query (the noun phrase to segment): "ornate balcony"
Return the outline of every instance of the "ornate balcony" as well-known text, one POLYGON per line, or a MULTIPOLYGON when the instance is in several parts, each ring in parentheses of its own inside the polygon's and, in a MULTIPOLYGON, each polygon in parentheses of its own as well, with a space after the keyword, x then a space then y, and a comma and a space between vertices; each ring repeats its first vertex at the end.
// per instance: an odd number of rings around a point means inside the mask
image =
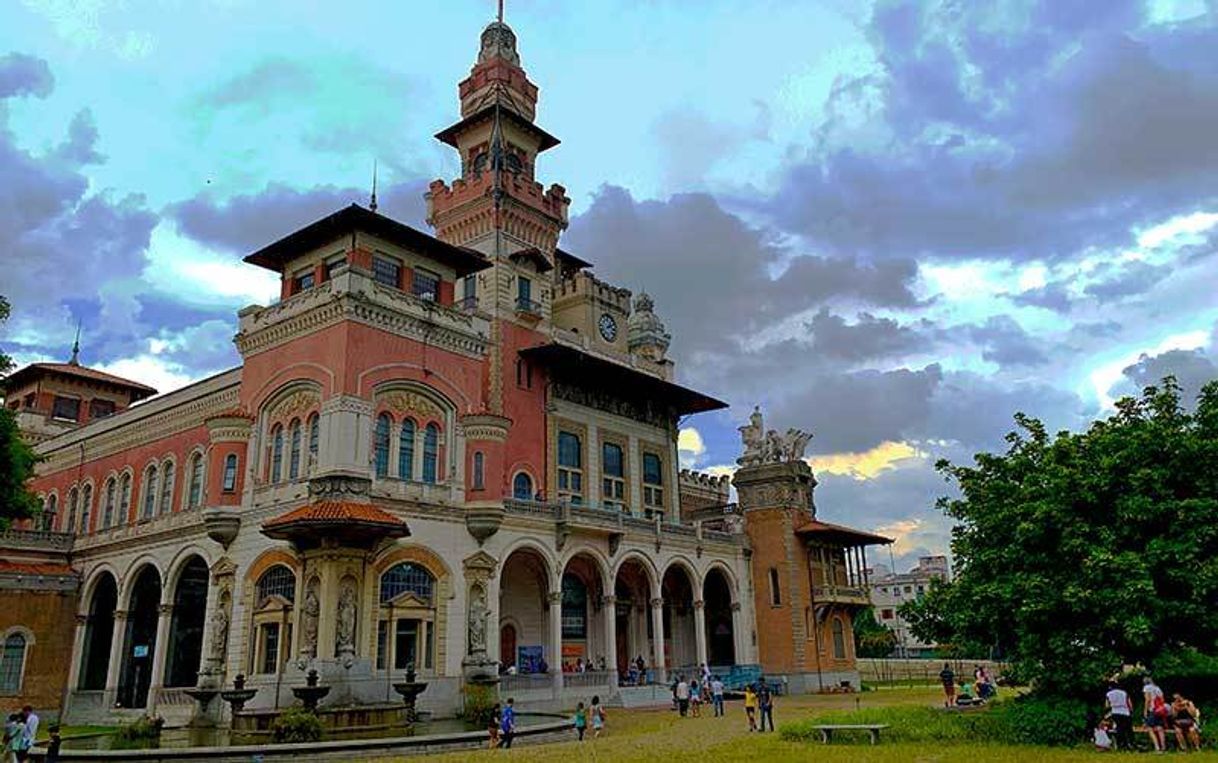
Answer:
POLYGON ((814 586, 812 592, 814 602, 866 606, 870 606, 870 598, 867 590, 863 587, 841 586, 814 586))

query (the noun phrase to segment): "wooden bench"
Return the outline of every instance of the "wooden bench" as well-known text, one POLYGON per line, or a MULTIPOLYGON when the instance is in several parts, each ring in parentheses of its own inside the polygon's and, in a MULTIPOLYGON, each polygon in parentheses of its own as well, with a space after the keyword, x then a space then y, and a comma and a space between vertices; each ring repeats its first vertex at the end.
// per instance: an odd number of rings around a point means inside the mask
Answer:
POLYGON ((867 731, 870 736, 870 741, 872 745, 878 744, 881 730, 888 728, 888 724, 852 724, 850 725, 815 725, 814 728, 820 732, 823 743, 828 744, 831 740, 833 732, 838 731, 867 731))

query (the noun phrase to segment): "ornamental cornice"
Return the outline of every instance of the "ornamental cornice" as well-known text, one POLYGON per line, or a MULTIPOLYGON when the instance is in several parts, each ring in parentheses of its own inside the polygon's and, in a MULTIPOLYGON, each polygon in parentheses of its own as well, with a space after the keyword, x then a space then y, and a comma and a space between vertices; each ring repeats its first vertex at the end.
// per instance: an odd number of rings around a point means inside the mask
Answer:
MULTIPOLYGON (((101 431, 80 441, 84 446, 83 455, 77 443, 67 443, 45 454, 47 459, 37 468, 39 475, 52 474, 69 468, 74 469, 82 462, 87 463, 117 453, 162 440, 180 432, 198 427, 203 420, 212 415, 232 408, 238 403, 239 387, 235 384, 229 387, 190 401, 141 418, 135 418, 124 425, 101 431)), ((138 411, 130 411, 119 415, 135 415, 138 411)))
POLYGON ((467 441, 478 440, 500 442, 505 442, 512 422, 509 418, 492 414, 479 413, 465 415, 460 418, 460 425, 467 441))
POLYGON ((402 414, 413 414, 417 417, 424 419, 442 419, 444 415, 442 410, 433 402, 419 393, 400 390, 393 390, 377 396, 377 402, 400 416, 402 414))
POLYGON ((367 416, 371 416, 374 407, 372 403, 360 397, 348 395, 337 395, 324 400, 320 408, 323 413, 350 413, 367 416))
POLYGON ((276 305, 242 315, 242 327, 235 340, 243 356, 254 355, 344 320, 351 320, 472 358, 481 358, 487 351, 487 323, 484 319, 402 292, 381 287, 366 279, 361 279, 374 289, 368 290, 343 290, 320 287, 276 305))

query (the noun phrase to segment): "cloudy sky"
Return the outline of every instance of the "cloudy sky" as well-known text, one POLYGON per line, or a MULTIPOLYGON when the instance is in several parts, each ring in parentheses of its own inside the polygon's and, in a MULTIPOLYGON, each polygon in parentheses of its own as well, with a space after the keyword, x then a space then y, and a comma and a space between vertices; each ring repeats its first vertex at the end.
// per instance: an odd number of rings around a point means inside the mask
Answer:
MULTIPOLYGON (((728 468, 738 453, 735 428, 761 403, 769 426, 811 428, 820 515, 897 536, 897 564, 946 547, 947 527, 932 502, 947 489, 932 463, 999 447, 1017 409, 1059 427, 1079 428, 1138 386, 1175 372, 1190 393, 1218 372, 1218 4, 1215 0, 935 2, 649 0, 507 0, 525 68, 541 88, 539 122, 565 141, 540 162, 539 179, 565 183, 574 202, 564 246, 592 261, 601 277, 652 292, 672 334, 681 380, 732 402, 732 410, 685 421, 683 460, 700 468, 728 468)), ((0 339, 19 362, 66 357, 77 320, 84 321, 84 361, 168 390, 235 364, 235 310, 277 292, 267 274, 240 263, 241 255, 345 204, 365 200, 372 161, 381 164, 382 211, 421 227, 425 183, 457 174, 456 156, 429 136, 456 119, 456 83, 468 73, 492 0, 333 3, 266 0, 15 0, 0 5, 0 287, 15 309, 0 339)))

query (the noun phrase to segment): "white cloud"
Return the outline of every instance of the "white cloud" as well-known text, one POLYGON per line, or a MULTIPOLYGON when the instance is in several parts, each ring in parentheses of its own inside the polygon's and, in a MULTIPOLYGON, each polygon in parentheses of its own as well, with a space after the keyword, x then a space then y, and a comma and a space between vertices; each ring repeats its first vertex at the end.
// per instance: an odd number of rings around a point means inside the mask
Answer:
POLYGON ((163 394, 186 386, 195 380, 196 374, 189 373, 182 366, 152 354, 140 355, 94 366, 98 370, 154 387, 159 393, 163 394))
POLYGON ((860 481, 871 479, 883 472, 896 468, 909 461, 924 459, 927 454, 904 442, 886 441, 866 451, 860 452, 845 452, 812 456, 806 460, 814 471, 847 476, 860 481))
POLYGON ((692 468, 706 451, 706 446, 700 433, 695 427, 687 427, 679 430, 678 441, 678 449, 681 466, 685 468, 692 468))

